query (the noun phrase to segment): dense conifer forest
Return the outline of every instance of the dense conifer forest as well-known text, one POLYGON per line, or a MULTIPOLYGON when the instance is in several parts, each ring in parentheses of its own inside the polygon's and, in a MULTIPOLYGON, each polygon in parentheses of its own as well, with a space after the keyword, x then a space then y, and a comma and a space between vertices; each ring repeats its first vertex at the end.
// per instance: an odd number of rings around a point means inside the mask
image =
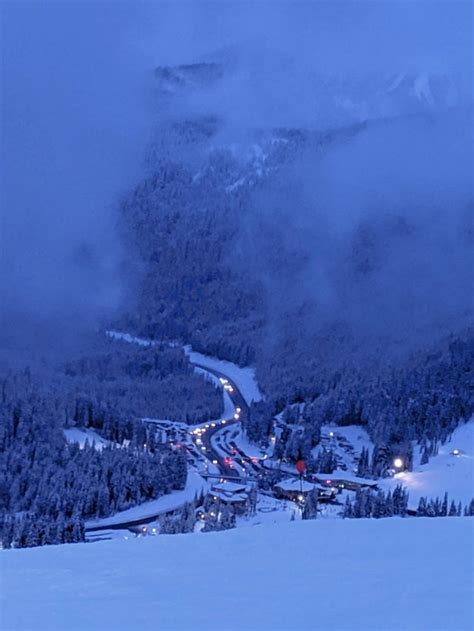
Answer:
POLYGON ((104 517, 184 487, 187 476, 185 452, 164 443, 152 425, 141 422, 142 417, 169 418, 189 422, 217 416, 222 412, 222 397, 213 385, 194 372, 182 350, 163 345, 150 348, 138 348, 123 342, 108 340, 104 337, 95 340, 93 347, 63 364, 4 371, 1 377, 0 435, 1 469, 0 509, 4 546, 28 546, 84 540, 84 520, 104 517), (63 430, 70 428, 92 430, 105 439, 105 445, 68 443, 63 430))
MULTIPOLYGON (((394 450, 404 452, 410 462, 410 440, 420 441, 428 459, 459 423, 469 419, 474 412, 473 378, 474 340, 468 317, 418 330, 416 340, 409 329, 380 329, 368 314, 360 330, 350 321, 351 314, 323 315, 323 324, 316 324, 311 295, 304 301, 295 286, 307 266, 306 253, 272 226, 273 213, 280 213, 282 204, 290 204, 282 177, 291 181, 302 154, 317 159, 332 147, 344 146, 368 131, 366 124, 323 135, 303 130, 276 129, 266 134, 257 134, 251 140, 259 146, 243 156, 230 149, 216 149, 212 142, 220 121, 203 117, 183 123, 169 122, 154 153, 150 151, 150 174, 132 193, 122 207, 122 229, 131 251, 143 265, 137 310, 124 319, 124 326, 147 337, 191 342, 196 350, 244 365, 255 364, 258 382, 265 395, 266 405, 255 408, 245 427, 251 441, 267 441, 273 415, 282 412, 298 427, 298 436, 284 435, 282 451, 291 458, 300 448, 307 452, 318 443, 319 426, 325 422, 365 425, 376 446, 371 472, 380 473, 394 450)), ((370 225, 362 222, 354 232, 340 270, 355 287, 363 287, 384 263, 379 241, 410 246, 416 228, 402 211, 370 225)), ((355 305, 363 314, 366 307, 355 305)))

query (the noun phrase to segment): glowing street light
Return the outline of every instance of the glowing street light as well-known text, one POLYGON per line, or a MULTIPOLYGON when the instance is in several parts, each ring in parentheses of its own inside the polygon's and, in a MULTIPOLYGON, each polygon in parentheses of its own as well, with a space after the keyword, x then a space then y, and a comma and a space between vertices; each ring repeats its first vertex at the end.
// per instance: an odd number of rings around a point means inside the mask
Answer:
POLYGON ((456 448, 454 450, 453 448, 452 454, 456 456, 460 455, 460 450, 456 448))
POLYGON ((403 468, 403 460, 399 457, 398 457, 394 459, 393 464, 396 469, 400 469, 403 468))

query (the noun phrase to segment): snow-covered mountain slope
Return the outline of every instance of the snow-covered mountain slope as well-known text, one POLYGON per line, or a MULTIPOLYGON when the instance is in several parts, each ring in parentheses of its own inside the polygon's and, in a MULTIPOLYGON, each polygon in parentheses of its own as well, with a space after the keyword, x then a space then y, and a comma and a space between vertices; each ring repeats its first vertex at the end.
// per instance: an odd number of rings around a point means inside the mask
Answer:
POLYGON ((472 629, 473 551, 473 520, 469 518, 420 519, 393 519, 382 520, 309 521, 207 534, 148 537, 124 542, 118 540, 86 544, 6 551, 0 554, 2 585, 2 628, 32 631, 88 630, 113 631, 137 629, 189 631, 220 629, 258 631, 283 629, 336 631, 378 630, 428 631, 455 629, 461 631, 472 629))
POLYGON ((420 497, 436 498, 437 496, 441 498, 446 491, 449 497, 449 501, 462 502, 463 505, 468 504, 474 496, 474 419, 467 423, 459 426, 453 433, 449 441, 440 446, 438 455, 432 456, 427 464, 420 465, 421 454, 419 449, 415 449, 415 454, 413 471, 400 473, 391 478, 379 482, 381 487, 392 488, 401 483, 409 490, 409 507, 417 508, 420 497))
MULTIPOLYGON (((323 120, 319 115, 324 112, 324 120, 341 123, 358 122, 383 118, 434 112, 456 107, 463 107, 472 103, 473 97, 471 79, 467 73, 453 72, 428 72, 422 69, 417 72, 409 71, 400 68, 400 72, 373 72, 329 73, 309 71, 298 77, 312 106, 314 126, 320 126, 323 120)), ((222 90, 256 91, 252 69, 244 69, 237 63, 222 63, 217 61, 171 66, 158 66, 155 71, 159 94, 168 99, 181 97, 186 94, 188 99, 193 92, 204 91, 209 95, 220 94, 222 90)))
POLYGON ((249 76, 236 62, 224 63, 218 61, 172 66, 160 66, 155 70, 160 104, 170 113, 163 118, 169 122, 161 125, 150 152, 150 163, 155 167, 165 159, 182 160, 187 164, 195 163, 193 182, 210 181, 228 193, 238 192, 240 188, 250 186, 273 174, 310 146, 327 143, 358 132, 366 125, 402 118, 438 115, 453 109, 473 107, 472 80, 461 73, 405 72, 393 72, 337 74, 311 73, 299 78, 307 103, 307 111, 303 117, 262 120, 257 116, 252 122, 235 124, 229 121, 234 115, 225 104, 230 100, 222 97, 236 91, 235 98, 243 99, 256 88, 249 76), (209 162, 202 162, 203 154, 209 162))

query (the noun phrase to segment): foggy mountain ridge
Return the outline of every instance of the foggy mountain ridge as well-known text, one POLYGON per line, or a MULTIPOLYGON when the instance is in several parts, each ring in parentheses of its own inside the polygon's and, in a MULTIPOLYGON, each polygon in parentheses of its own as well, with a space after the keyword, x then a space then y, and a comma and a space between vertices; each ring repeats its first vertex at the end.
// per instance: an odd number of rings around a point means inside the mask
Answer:
MULTIPOLYGON (((361 75, 324 74, 308 76, 305 88, 313 99, 314 117, 310 113, 305 121, 285 121, 286 124, 272 124, 259 119, 254 124, 234 125, 228 121, 228 105, 221 102, 219 96, 234 79, 238 66, 235 61, 227 64, 214 61, 172 66, 158 66, 155 71, 158 87, 158 105, 163 120, 155 132, 149 153, 149 165, 152 170, 167 161, 183 162, 193 173, 193 182, 197 182, 207 170, 219 171, 221 187, 229 193, 247 183, 252 185, 274 172, 298 153, 357 135, 370 124, 375 129, 392 121, 430 121, 437 117, 468 116, 473 106, 473 93, 468 77, 460 74, 434 73, 385 73, 361 75), (231 161, 230 173, 225 171, 231 161)), ((243 90, 252 90, 252 76, 237 79, 243 90)))
MULTIPOLYGON (((160 339, 175 336, 192 343, 195 349, 243 364, 256 363, 259 380, 270 400, 311 399, 331 390, 342 374, 340 397, 351 407, 349 392, 371 390, 376 379, 407 380, 426 369, 430 357, 457 340, 470 347, 472 310, 469 298, 469 233, 472 187, 469 173, 472 95, 461 73, 338 73, 310 76, 301 88, 312 97, 305 105, 307 115, 272 116, 238 116, 227 93, 243 92, 245 105, 255 85, 255 76, 242 72, 234 61, 227 65, 214 62, 158 67, 158 106, 165 113, 154 135, 149 154, 149 175, 125 204, 124 223, 145 268, 137 311, 124 322, 138 333, 160 339)), ((387 428, 382 425, 374 433, 384 436, 387 428)), ((282 67, 282 86, 288 80, 282 67)), ((362 416, 355 414, 353 422, 362 422, 362 416)), ((446 368, 451 360, 439 359, 446 368)))
MULTIPOLYGON (((315 114, 320 106, 318 99, 326 106, 336 111, 341 124, 416 114, 429 114, 452 108, 472 105, 473 99, 471 76, 460 73, 432 72, 423 72, 415 73, 401 70, 397 73, 390 72, 352 73, 309 73, 305 78, 305 89, 313 96, 315 114)), ((156 67, 155 74, 161 95, 170 98, 178 98, 200 90, 206 91, 212 96, 212 89, 226 88, 226 82, 232 81, 239 70, 235 63, 197 62, 181 65, 156 67)), ((247 75, 244 68, 238 80, 244 83, 253 81, 252 70, 247 75)), ((314 127, 324 126, 324 122, 315 117, 314 127)))

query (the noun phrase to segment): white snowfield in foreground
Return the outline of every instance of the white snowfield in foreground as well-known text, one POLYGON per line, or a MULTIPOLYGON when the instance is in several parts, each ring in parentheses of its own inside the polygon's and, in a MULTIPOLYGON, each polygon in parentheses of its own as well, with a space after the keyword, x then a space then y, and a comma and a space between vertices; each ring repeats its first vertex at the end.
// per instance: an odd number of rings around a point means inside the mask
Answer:
POLYGON ((5 551, 0 553, 1 599, 1 628, 5 631, 86 631, 147 631, 249 630, 374 631, 470 631, 473 627, 473 518, 447 518, 429 518, 298 521, 218 533, 148 537, 125 542, 116 540, 93 543, 5 551))
POLYGON ((444 492, 448 492, 449 500, 461 501, 463 505, 468 504, 474 497, 474 419, 466 423, 462 424, 454 431, 450 440, 445 445, 440 445, 438 455, 431 457, 427 465, 419 465, 421 456, 418 446, 415 450, 414 467, 412 472, 405 472, 398 474, 392 478, 378 482, 385 488, 391 488, 400 482, 409 490, 409 506, 416 509, 421 496, 435 499, 437 495, 442 499, 444 492), (452 452, 459 451, 457 455, 452 452))

